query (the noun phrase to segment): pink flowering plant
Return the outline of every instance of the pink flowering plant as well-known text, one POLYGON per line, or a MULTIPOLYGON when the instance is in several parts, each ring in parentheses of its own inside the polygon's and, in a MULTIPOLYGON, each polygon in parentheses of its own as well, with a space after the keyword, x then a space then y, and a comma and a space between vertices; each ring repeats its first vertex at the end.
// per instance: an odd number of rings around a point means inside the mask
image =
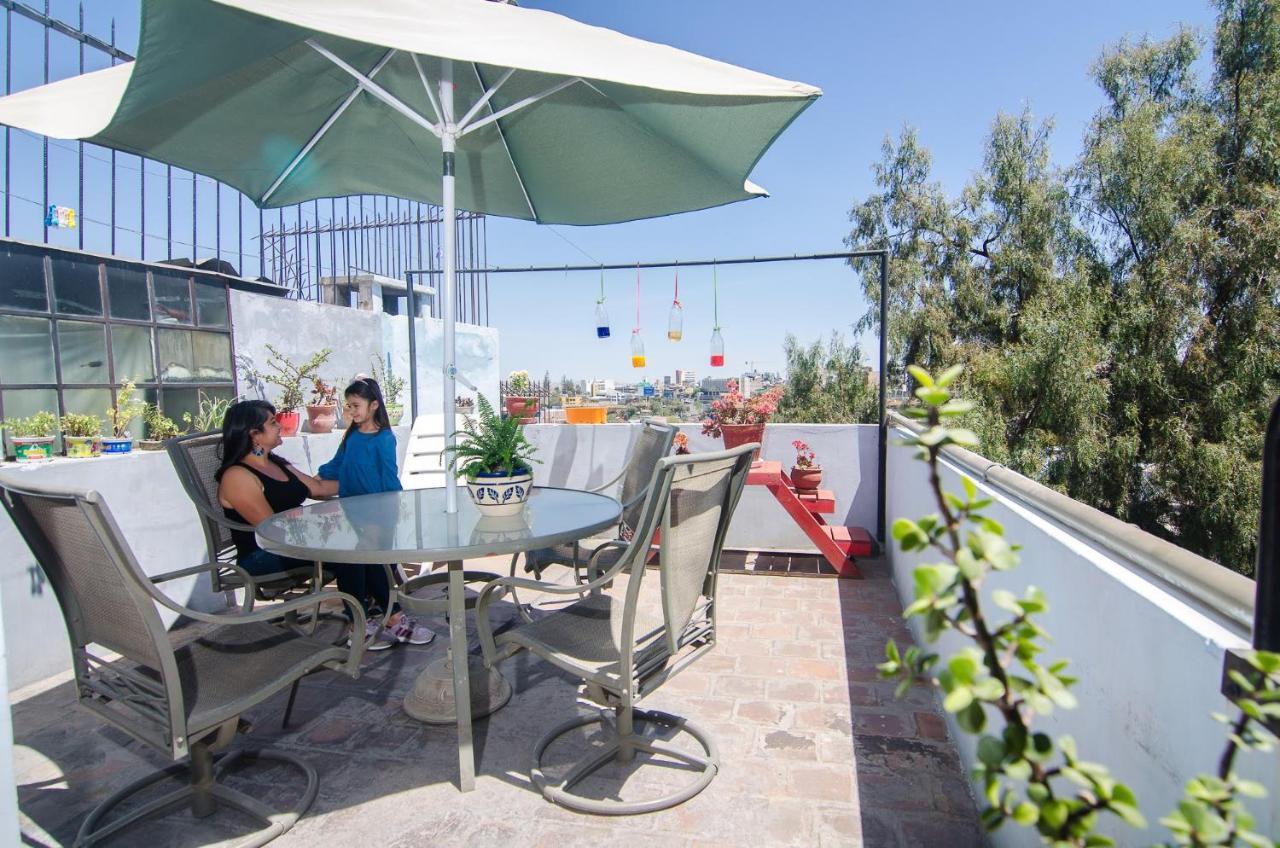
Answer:
POLYGON ((765 424, 776 411, 785 390, 783 386, 778 385, 751 396, 745 396, 740 392, 737 380, 729 380, 727 384, 728 391, 712 403, 712 411, 710 417, 703 421, 702 430, 703 435, 722 437, 721 424, 765 424))
POLYGON ((793 466, 800 469, 810 469, 818 467, 816 463, 816 456, 814 451, 802 440, 795 440, 792 444, 796 452, 796 458, 793 466))
POLYGON ((688 438, 687 434, 681 432, 674 435, 673 442, 675 455, 685 455, 690 454, 688 443, 688 438))

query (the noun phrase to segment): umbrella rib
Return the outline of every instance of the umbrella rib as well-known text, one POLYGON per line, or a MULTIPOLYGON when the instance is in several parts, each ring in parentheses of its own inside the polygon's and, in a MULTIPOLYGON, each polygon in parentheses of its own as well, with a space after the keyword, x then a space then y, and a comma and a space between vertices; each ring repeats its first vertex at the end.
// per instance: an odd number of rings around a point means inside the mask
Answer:
POLYGON ((432 86, 428 80, 423 70, 418 57, 416 53, 410 53, 411 59, 419 76, 431 106, 439 124, 444 125, 444 120, 442 110, 436 99, 432 86))
POLYGON ((543 91, 525 98, 510 105, 501 110, 471 124, 460 131, 459 136, 469 133, 525 107, 547 98, 561 90, 583 80, 576 77, 561 82, 543 91))
MULTIPOLYGON (((458 130, 464 131, 468 124, 493 96, 510 78, 515 72, 515 68, 509 68, 491 88, 487 88, 482 96, 468 111, 458 123, 458 130)), ((474 70, 476 63, 471 63, 474 70)), ((480 78, 477 70, 477 80, 480 78)))
MULTIPOLYGON (((506 154, 514 175, 534 221, 538 221, 538 215, 529 195, 519 168, 516 164, 500 124, 495 121, 494 126, 498 133, 503 149, 506 154)), ((473 61, 471 65, 474 74, 482 89, 487 87, 477 66, 473 61)), ((508 76, 515 70, 508 71, 508 76)))
MULTIPOLYGON (((300 164, 303 160, 325 135, 365 88, 364 82, 358 82, 356 86, 322 125, 265 192, 258 201, 259 205, 265 203, 300 164)), ((371 81, 386 65, 397 51, 389 49, 367 75, 371 81)))
POLYGON ((430 132, 438 138, 441 136, 441 129, 329 50, 320 45, 313 39, 307 39, 306 44, 344 71, 363 83, 365 90, 409 120, 430 132))

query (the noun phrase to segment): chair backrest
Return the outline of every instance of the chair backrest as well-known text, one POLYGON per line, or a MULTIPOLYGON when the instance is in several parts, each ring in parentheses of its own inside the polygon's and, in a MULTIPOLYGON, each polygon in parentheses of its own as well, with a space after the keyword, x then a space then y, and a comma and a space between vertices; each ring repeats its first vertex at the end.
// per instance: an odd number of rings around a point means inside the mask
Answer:
POLYGON ((668 660, 692 644, 706 650, 714 642, 716 576, 728 527, 741 495, 758 444, 754 443, 725 451, 665 457, 657 462, 636 535, 615 568, 627 568, 629 575, 621 632, 624 668, 631 665, 633 675, 642 682, 651 671, 662 669, 664 678, 679 669, 667 667, 668 660), (637 624, 640 608, 640 591, 651 537, 656 530, 661 530, 658 557, 662 608, 660 621, 637 624))
POLYGON ((446 436, 443 413, 428 413, 416 416, 413 423, 400 477, 401 484, 405 490, 445 487, 447 469, 442 459, 446 443, 446 436))
POLYGON ((646 490, 653 478, 658 461, 669 454, 676 430, 662 422, 646 421, 642 428, 621 480, 619 500, 624 506, 620 521, 627 530, 634 531, 638 526, 645 501, 646 490))
POLYGON ((229 556, 234 546, 228 522, 218 501, 218 482, 214 476, 221 463, 221 435, 217 430, 170 439, 166 443, 166 448, 180 482, 196 508, 205 534, 210 563, 229 556))
POLYGON ((105 504, 96 491, 0 482, 0 499, 52 585, 65 619, 77 683, 77 697, 90 708, 135 737, 165 750, 185 749, 185 725, 181 685, 172 647, 151 594, 151 585, 130 550, 105 504), (143 673, 111 663, 94 653, 94 644, 114 652, 152 672, 143 673))

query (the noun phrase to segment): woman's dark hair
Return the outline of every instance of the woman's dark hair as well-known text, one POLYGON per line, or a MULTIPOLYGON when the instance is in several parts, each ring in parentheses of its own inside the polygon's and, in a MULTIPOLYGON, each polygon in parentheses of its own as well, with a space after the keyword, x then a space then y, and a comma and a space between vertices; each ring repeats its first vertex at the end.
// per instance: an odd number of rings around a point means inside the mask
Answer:
POLYGON ((227 410, 223 420, 221 446, 220 450, 221 464, 214 476, 219 482, 227 469, 241 462, 253 450, 252 433, 262 431, 270 417, 276 414, 275 406, 264 400, 246 400, 232 404, 227 410))
MULTIPOLYGON (((385 402, 379 385, 376 380, 366 377, 358 377, 347 386, 344 392, 344 398, 355 396, 361 398, 370 403, 376 401, 378 405, 373 415, 373 420, 379 430, 391 429, 391 425, 385 402)), ((343 438, 343 444, 357 427, 353 421, 347 428, 343 438)))

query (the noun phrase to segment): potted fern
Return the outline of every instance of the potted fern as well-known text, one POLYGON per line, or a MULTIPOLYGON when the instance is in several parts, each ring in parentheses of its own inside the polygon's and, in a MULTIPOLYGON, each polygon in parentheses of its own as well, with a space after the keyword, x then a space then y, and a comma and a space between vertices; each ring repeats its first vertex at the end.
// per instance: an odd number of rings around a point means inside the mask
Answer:
POLYGON ((61 417, 60 424, 65 448, 66 456, 72 458, 88 458, 98 456, 101 450, 101 438, 103 426, 102 419, 96 415, 68 413, 61 417))
POLYGON ((6 431, 18 462, 33 462, 52 458, 52 445, 57 433, 58 421, 53 412, 41 411, 25 418, 6 419, 1 426, 6 431))
POLYGON ((148 434, 148 438, 139 441, 139 447, 143 450, 153 451, 164 449, 164 442, 179 435, 180 430, 176 422, 164 415, 157 404, 148 404, 143 414, 148 434))
POLYGON ((113 434, 102 439, 102 449, 104 453, 131 453, 133 439, 127 428, 131 422, 140 417, 146 412, 147 405, 143 400, 135 398, 136 387, 134 381, 125 379, 117 392, 116 403, 105 412, 113 434))
POLYGON ((531 490, 532 474, 530 463, 536 449, 527 439, 518 418, 497 416, 486 397, 478 395, 478 418, 467 417, 461 430, 453 435, 461 438, 449 457, 448 469, 465 476, 471 498, 480 513, 485 516, 515 515, 523 509, 531 490))

